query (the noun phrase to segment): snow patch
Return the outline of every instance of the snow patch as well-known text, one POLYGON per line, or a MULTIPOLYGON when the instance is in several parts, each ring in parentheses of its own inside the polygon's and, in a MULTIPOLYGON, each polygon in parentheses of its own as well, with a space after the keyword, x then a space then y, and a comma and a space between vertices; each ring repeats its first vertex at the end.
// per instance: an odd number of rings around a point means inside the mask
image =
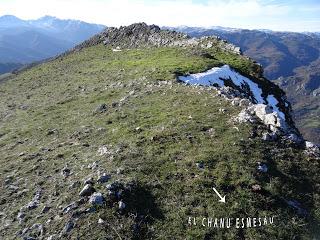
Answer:
POLYGON ((278 102, 279 103, 277 99, 272 95, 269 95, 267 98, 267 99, 269 106, 271 106, 274 111, 277 112, 280 118, 285 119, 285 114, 279 110, 279 108, 277 106, 278 102))
POLYGON ((266 99, 263 98, 263 94, 262 90, 259 85, 248 78, 238 73, 231 69, 229 65, 225 65, 221 67, 215 67, 205 72, 193 74, 186 76, 179 76, 178 79, 188 84, 196 85, 211 86, 216 84, 221 87, 225 86, 225 80, 230 80, 237 86, 243 89, 243 87, 248 86, 253 98, 254 103, 259 104, 263 104, 267 105, 272 108, 274 112, 278 113, 278 115, 281 119, 285 120, 285 114, 281 111, 277 105, 279 103, 277 99, 272 95, 268 95, 266 99))

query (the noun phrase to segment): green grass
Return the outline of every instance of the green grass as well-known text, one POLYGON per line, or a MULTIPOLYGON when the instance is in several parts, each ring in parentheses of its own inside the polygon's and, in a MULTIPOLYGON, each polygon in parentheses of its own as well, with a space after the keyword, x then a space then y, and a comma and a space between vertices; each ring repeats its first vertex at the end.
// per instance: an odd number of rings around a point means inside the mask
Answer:
MULTIPOLYGON (((214 58, 203 57, 197 49, 166 48, 137 49, 114 52, 101 45, 97 45, 35 67, 22 73, 0 85, 0 170, 1 183, 10 175, 14 174, 14 182, 21 189, 29 189, 28 194, 18 197, 2 183, 0 200, 5 198, 6 202, 0 206, 0 211, 7 214, 6 220, 13 220, 20 208, 31 200, 35 190, 40 185, 44 190, 40 208, 28 212, 29 220, 21 225, 14 221, 9 227, 0 229, 0 239, 15 239, 17 231, 38 222, 46 225, 46 236, 60 232, 71 214, 59 214, 61 209, 77 199, 84 179, 91 175, 97 176, 97 170, 87 169, 88 164, 98 161, 101 170, 112 173, 112 181, 119 179, 124 182, 136 181, 140 187, 127 200, 129 214, 119 215, 114 207, 101 207, 94 213, 82 215, 70 235, 70 239, 104 239, 108 236, 112 239, 166 239, 309 239, 318 232, 319 210, 319 162, 305 156, 301 150, 277 143, 266 143, 258 139, 248 139, 252 126, 246 125, 236 125, 229 120, 242 110, 217 97, 214 90, 187 86, 177 82, 176 73, 185 74, 203 71, 226 63, 248 75, 254 72, 254 64, 245 58, 215 49, 207 50, 214 58), (275 226, 240 230, 233 228, 224 230, 210 229, 199 226, 189 227, 187 221, 189 217, 244 217, 275 216, 275 226), (284 203, 284 199, 297 199, 311 213, 307 218, 300 217, 284 203), (139 233, 134 234, 132 227, 135 223, 131 214, 137 213, 146 217, 139 233), (265 161, 271 169, 268 174, 258 174, 256 168, 259 161, 265 161), (212 189, 213 185, 227 196, 227 204, 219 203, 212 189), (65 165, 69 166, 73 174, 65 180, 61 175, 61 170, 65 165), (105 145, 112 151, 108 156, 98 156, 98 148, 105 145), (105 113, 93 114, 100 103, 107 103, 108 109, 105 113), (255 194, 251 189, 252 184, 260 184, 265 191, 255 194), (52 207, 48 214, 40 214, 44 204, 52 207), (104 226, 97 223, 99 217, 105 218, 108 224, 104 226), (81 186, 73 188, 68 187, 75 181, 81 181, 81 186), (204 171, 196 167, 197 162, 204 162, 204 171), (120 167, 124 169, 124 173, 118 176, 115 170, 120 167), (57 133, 48 136, 49 129, 56 129, 57 133), (226 108, 226 113, 219 112, 219 108, 226 108), (215 129, 213 135, 208 132, 209 128, 215 129), (44 223, 52 217, 50 224, 44 223), (114 108, 111 103, 118 103, 114 108)), ((106 194, 105 186, 97 185, 97 189, 106 194)), ((89 208, 87 203, 79 208, 89 208)))

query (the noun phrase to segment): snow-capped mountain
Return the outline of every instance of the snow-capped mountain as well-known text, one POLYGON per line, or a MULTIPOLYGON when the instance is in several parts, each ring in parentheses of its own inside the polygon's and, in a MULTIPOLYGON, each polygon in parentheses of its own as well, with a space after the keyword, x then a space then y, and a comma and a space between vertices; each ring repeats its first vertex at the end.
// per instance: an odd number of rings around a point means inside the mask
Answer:
POLYGON ((2 69, 1 73, 13 70, 17 65, 29 63, 51 57, 63 52, 72 47, 98 33, 106 26, 96 24, 92 24, 76 20, 63 20, 55 17, 47 16, 34 20, 23 20, 11 15, 6 15, 1 17, 0 18, 0 69, 2 69))

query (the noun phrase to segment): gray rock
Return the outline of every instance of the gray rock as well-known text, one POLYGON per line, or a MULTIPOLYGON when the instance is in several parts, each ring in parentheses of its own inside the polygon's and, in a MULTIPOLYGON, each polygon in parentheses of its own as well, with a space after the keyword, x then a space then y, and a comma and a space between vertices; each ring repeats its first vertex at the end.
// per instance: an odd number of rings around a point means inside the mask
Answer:
POLYGON ((87 184, 81 191, 79 194, 81 196, 88 196, 92 195, 95 191, 95 190, 91 184, 87 184))
POLYGON ((104 173, 102 174, 101 174, 98 178, 97 182, 100 183, 104 183, 110 180, 111 179, 111 175, 104 173))
POLYGON ((41 212, 42 213, 47 213, 50 209, 52 207, 47 206, 44 206, 41 212))
POLYGON ((72 210, 76 209, 78 206, 79 205, 75 202, 73 202, 67 206, 66 207, 62 209, 62 212, 66 214, 67 213, 68 213, 72 210))
POLYGON ((282 129, 286 131, 288 127, 284 119, 283 119, 279 116, 277 112, 274 112, 270 106, 263 104, 255 104, 250 107, 249 106, 249 110, 253 112, 265 125, 269 125, 282 129))
POLYGON ((71 173, 71 170, 67 167, 66 167, 62 169, 61 173, 64 177, 68 177, 71 173))
POLYGON ((237 98, 234 98, 231 102, 232 105, 235 106, 239 106, 240 104, 240 100, 242 99, 235 97, 237 98))
POLYGON ((37 208, 39 203, 37 201, 33 201, 33 200, 27 204, 27 208, 30 210, 37 208))
POLYGON ((67 234, 68 233, 74 228, 75 224, 72 220, 69 220, 64 227, 64 228, 62 232, 63 234, 67 234))
POLYGON ((309 141, 306 141, 305 144, 306 149, 314 151, 319 151, 319 147, 315 144, 309 141))
POLYGON ((90 196, 89 203, 93 205, 104 205, 102 204, 106 201, 105 200, 103 196, 102 193, 98 192, 99 193, 94 193, 90 196))
POLYGON ((201 163, 196 163, 196 166, 200 169, 204 169, 204 164, 200 162, 201 163))
POLYGON ((261 172, 265 173, 269 170, 268 169, 267 165, 262 163, 258 163, 258 165, 257 169, 261 172))
POLYGON ((245 109, 241 111, 238 115, 237 117, 236 115, 235 121, 240 123, 244 123, 248 122, 253 123, 255 122, 255 119, 252 114, 251 114, 246 110, 248 109, 245 109))
POLYGON ((107 105, 104 103, 102 104, 100 104, 94 111, 95 114, 102 113, 106 112, 108 109, 107 105))
POLYGON ((94 181, 93 177, 91 177, 87 178, 85 181, 84 179, 84 184, 89 184, 94 185, 94 181))
POLYGON ((126 206, 126 205, 121 199, 118 203, 118 206, 119 210, 124 210, 126 206))
POLYGON ((123 173, 124 171, 124 169, 122 168, 117 168, 116 173, 119 175, 123 173))
POLYGON ((98 224, 103 224, 105 221, 103 219, 99 218, 98 220, 98 224))
POLYGON ((26 214, 24 212, 20 211, 17 216, 17 220, 20 222, 18 223, 22 223, 24 220, 26 216, 26 214))
POLYGON ((33 224, 30 228, 25 228, 22 232, 23 239, 37 239, 42 237, 44 233, 44 228, 42 224, 36 223, 37 224, 33 224))
POLYGON ((250 100, 246 99, 241 99, 239 103, 239 106, 242 107, 247 107, 251 104, 250 100))

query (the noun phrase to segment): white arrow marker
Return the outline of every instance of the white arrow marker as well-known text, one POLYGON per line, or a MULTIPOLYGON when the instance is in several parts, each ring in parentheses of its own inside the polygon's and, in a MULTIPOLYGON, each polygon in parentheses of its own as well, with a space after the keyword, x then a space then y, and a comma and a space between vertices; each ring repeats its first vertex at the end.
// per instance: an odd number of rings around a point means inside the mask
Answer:
POLYGON ((216 188, 213 187, 213 189, 220 199, 219 202, 225 203, 226 202, 225 197, 226 196, 222 197, 216 189, 216 188))

